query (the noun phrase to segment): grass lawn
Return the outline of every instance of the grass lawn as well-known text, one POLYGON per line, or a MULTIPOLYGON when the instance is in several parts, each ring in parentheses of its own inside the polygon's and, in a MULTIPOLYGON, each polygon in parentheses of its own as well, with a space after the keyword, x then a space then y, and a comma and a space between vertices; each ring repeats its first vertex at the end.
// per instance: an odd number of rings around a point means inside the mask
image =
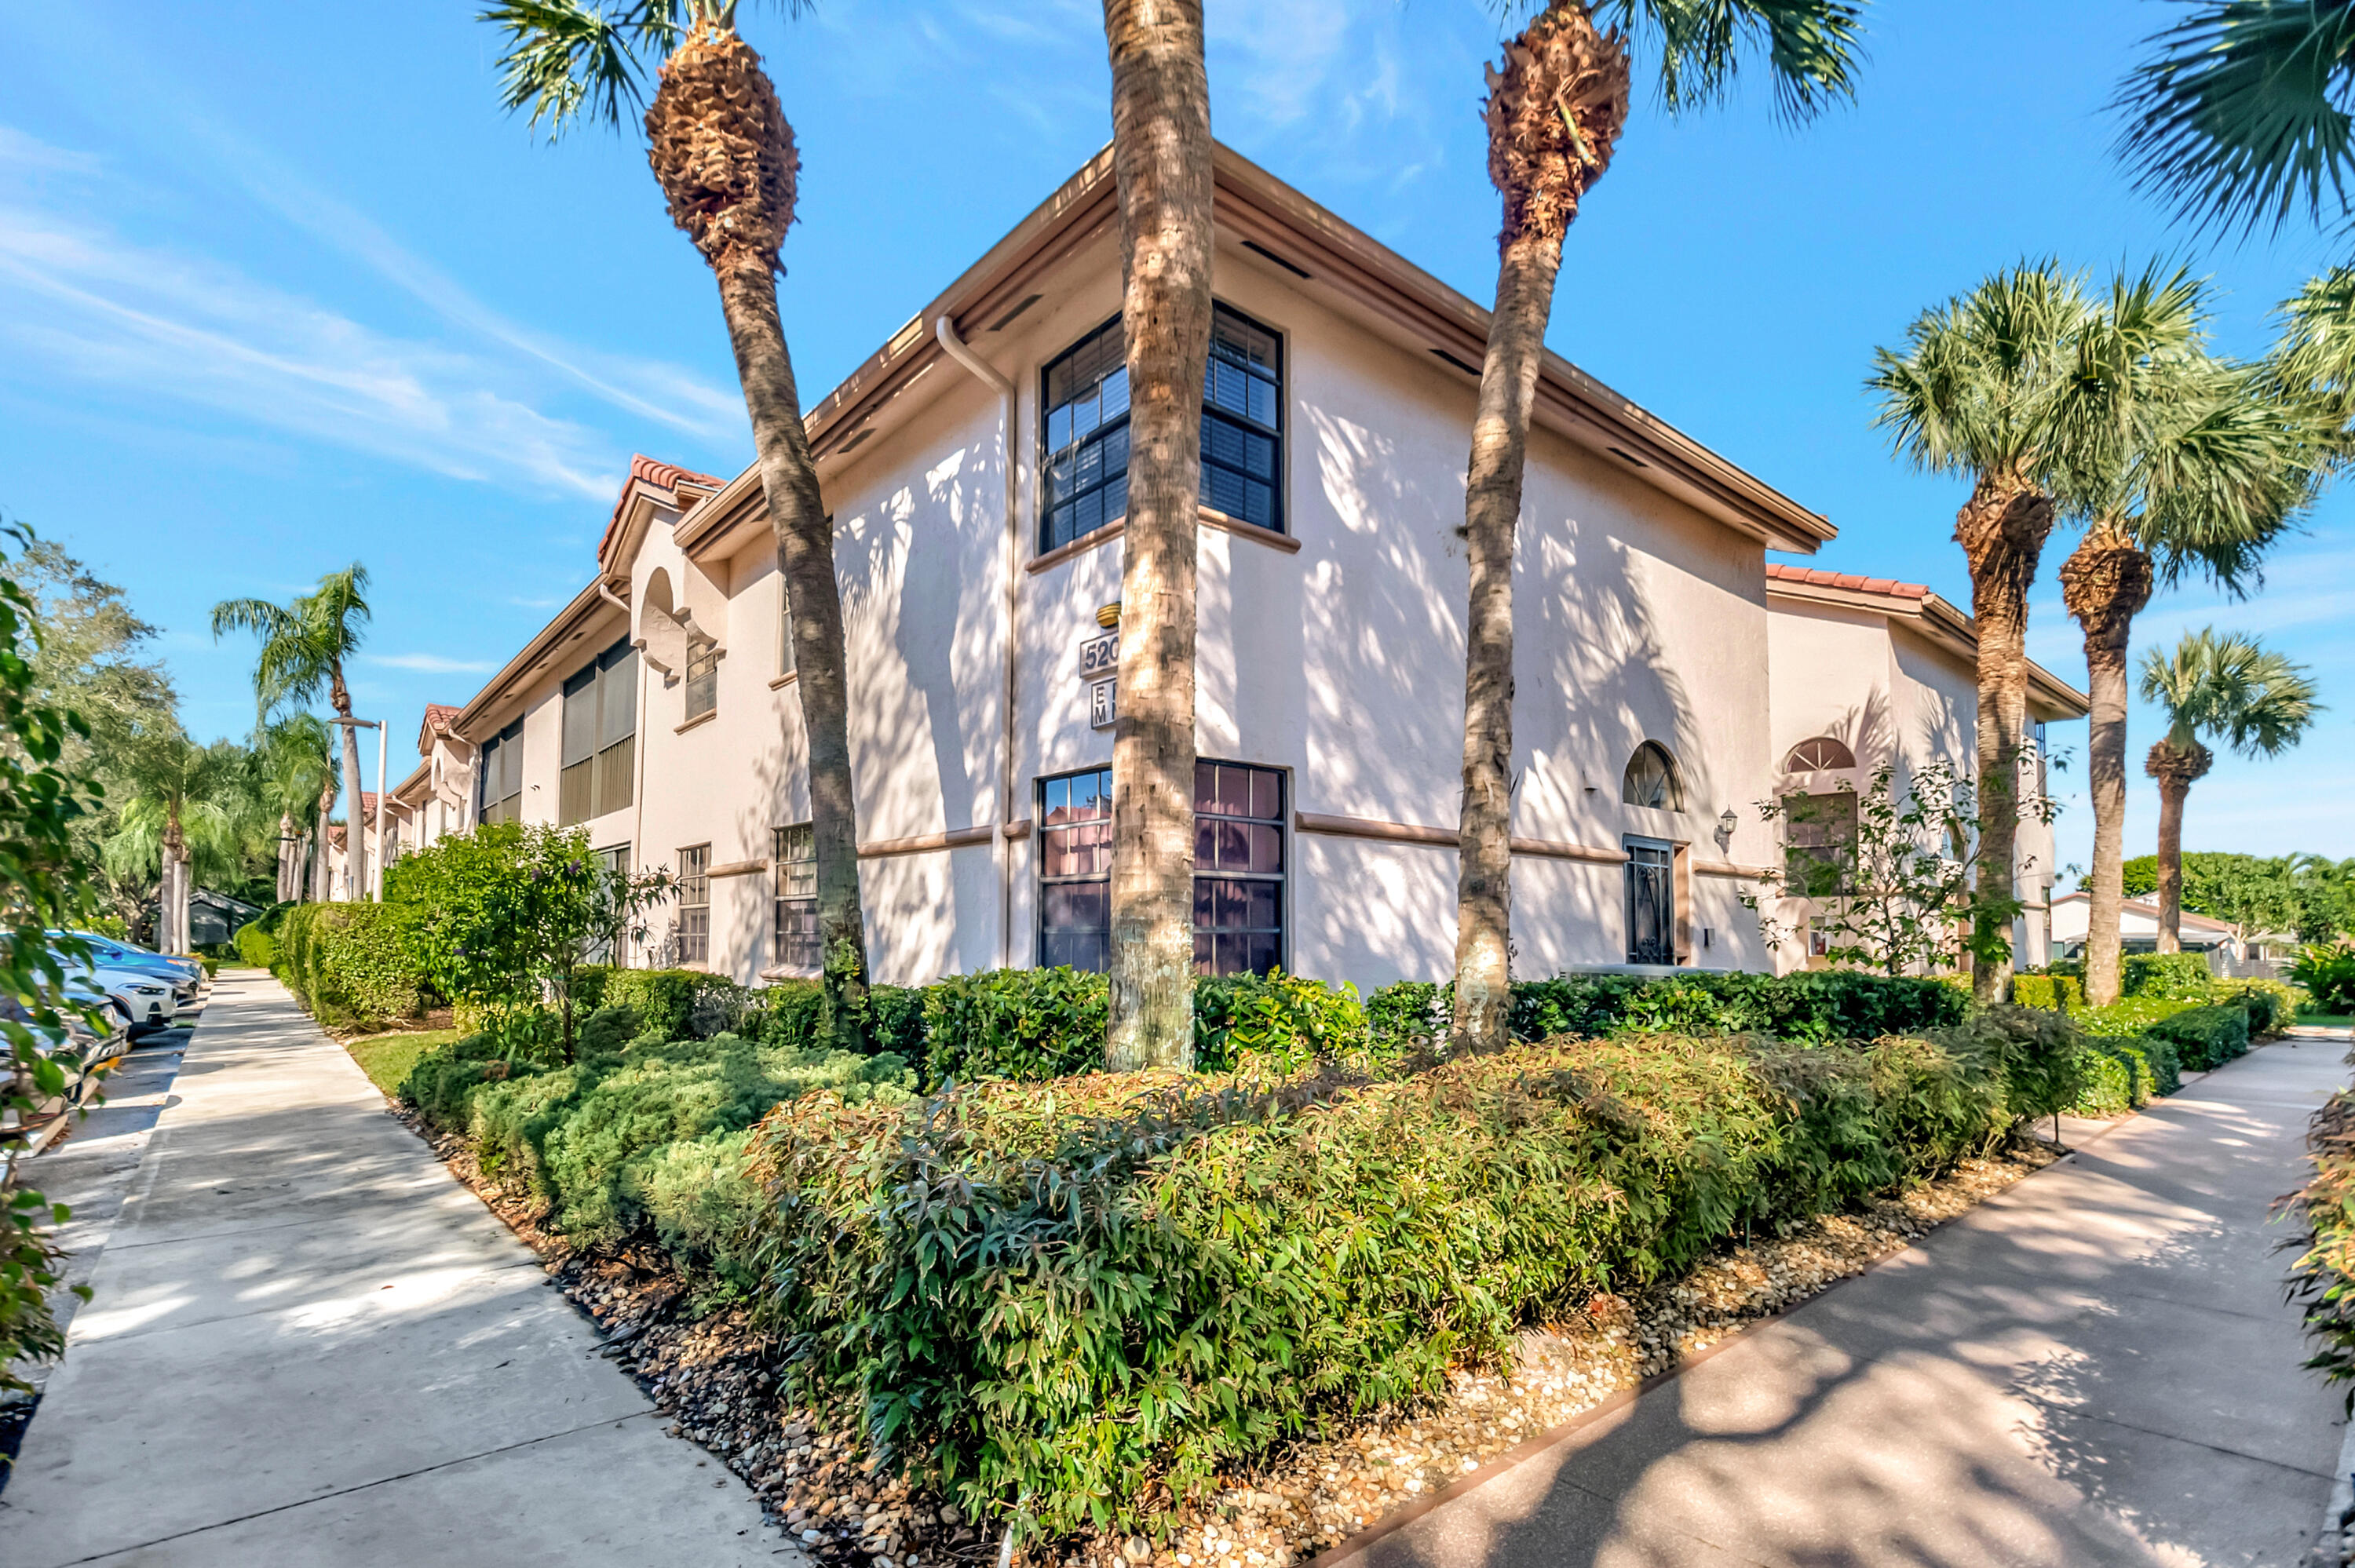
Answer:
POLYGON ((390 1033, 357 1038, 346 1043, 346 1048, 371 1080, 388 1097, 397 1097, 399 1087, 424 1050, 455 1041, 459 1034, 455 1029, 390 1033))
POLYGON ((2294 1022, 2298 1024, 2331 1027, 2347 1027, 2355 1026, 2355 1015, 2302 1012, 2296 1016, 2294 1022))

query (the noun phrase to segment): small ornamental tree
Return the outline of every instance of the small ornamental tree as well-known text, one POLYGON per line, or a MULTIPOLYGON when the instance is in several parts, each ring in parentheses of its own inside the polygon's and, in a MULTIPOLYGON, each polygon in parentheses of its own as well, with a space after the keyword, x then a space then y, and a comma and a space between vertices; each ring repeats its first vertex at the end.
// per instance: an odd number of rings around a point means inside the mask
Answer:
MULTIPOLYGON (((1834 965, 1870 969, 1893 976, 1934 970, 1952 963, 1963 949, 1985 962, 2009 959, 2009 929, 2020 906, 2015 897, 1990 904, 1988 895, 1973 891, 1982 841, 1974 785, 1942 758, 1915 769, 1901 788, 1891 763, 1881 764, 1861 794, 1845 781, 1832 797, 1798 795, 1760 803, 1762 817, 1787 823, 1785 863, 1740 895, 1744 906, 1758 914, 1762 934, 1771 950, 1818 930, 1827 938, 1822 955, 1834 965), (1786 900, 1806 899, 1815 906, 1813 916, 1794 918, 1780 912, 1786 900)), ((2021 814, 2049 822, 2054 811, 2050 799, 2037 791, 2019 807, 2021 814)))
MULTIPOLYGON (((78 713, 39 701, 35 671, 37 609, 13 577, 0 574, 0 1039, 5 1040, 6 1065, 0 1073, 0 1108, 14 1114, 0 1132, 0 1390, 30 1393, 30 1386, 13 1369, 20 1360, 54 1358, 64 1347, 48 1297, 59 1282, 57 1248, 47 1227, 68 1220, 69 1209, 18 1183, 25 1167, 15 1156, 81 1064, 71 1050, 50 1048, 68 1038, 65 972, 47 931, 76 925, 89 913, 90 868, 79 859, 73 829, 97 807, 97 789, 63 760, 69 741, 89 742, 91 727, 78 713)), ((27 534, 11 527, 5 532, 23 550, 34 543, 27 534)))
POLYGON ((603 863, 591 851, 584 831, 502 821, 443 839, 398 863, 388 874, 386 902, 403 912, 404 938, 420 969, 443 996, 484 1011, 495 1033, 513 1044, 534 1036, 551 1008, 563 1056, 571 1058, 576 1038, 576 988, 580 971, 598 954, 645 937, 645 914, 670 893, 674 880, 665 872, 623 873, 603 863))

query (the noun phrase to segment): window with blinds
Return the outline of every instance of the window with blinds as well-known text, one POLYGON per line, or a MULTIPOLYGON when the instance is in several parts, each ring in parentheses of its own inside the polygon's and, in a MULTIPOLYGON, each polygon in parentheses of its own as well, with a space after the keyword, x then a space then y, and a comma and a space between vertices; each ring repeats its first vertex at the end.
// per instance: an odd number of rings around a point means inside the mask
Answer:
POLYGON ((616 642, 563 684, 559 824, 572 825, 632 804, 638 660, 627 639, 616 642))
POLYGON ((522 788, 522 723, 519 719, 483 744, 477 761, 477 821, 482 824, 519 820, 522 788))
POLYGON ((773 857, 774 880, 773 947, 776 965, 781 968, 815 971, 823 966, 816 903, 816 869, 812 823, 776 827, 773 857))
POLYGON ((710 912, 709 882, 709 844, 679 849, 678 853, 677 885, 679 906, 676 936, 678 964, 708 967, 709 960, 710 912))

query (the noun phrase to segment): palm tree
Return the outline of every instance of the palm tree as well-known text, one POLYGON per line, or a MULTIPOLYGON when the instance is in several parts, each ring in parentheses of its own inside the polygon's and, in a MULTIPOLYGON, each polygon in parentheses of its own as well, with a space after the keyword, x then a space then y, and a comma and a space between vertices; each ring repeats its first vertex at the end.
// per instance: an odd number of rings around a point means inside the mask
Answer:
POLYGON ((277 813, 277 899, 283 903, 305 896, 304 853, 314 819, 324 822, 321 798, 333 783, 335 768, 332 742, 325 725, 313 714, 300 713, 264 726, 257 737, 256 757, 259 792, 265 810, 277 813))
MULTIPOLYGON (((262 640, 254 679, 259 713, 265 723, 273 714, 327 696, 342 732, 343 789, 356 804, 361 798, 359 756, 344 666, 362 641, 361 625, 372 617, 364 595, 369 579, 366 568, 357 564, 323 577, 316 588, 282 607, 259 599, 229 599, 215 606, 211 625, 217 640, 232 630, 251 630, 262 640)), ((368 886, 363 834, 348 832, 347 868, 355 898, 365 896, 368 886)))
POLYGON ((196 874, 235 877, 240 874, 242 847, 234 800, 246 762, 243 748, 229 741, 199 747, 172 724, 139 729, 120 752, 116 778, 124 793, 116 831, 101 850, 108 872, 126 880, 153 873, 158 879, 156 947, 168 954, 190 951, 187 907, 196 874))
POLYGON ((2150 271, 2137 280, 2119 279, 2092 350, 2112 401, 2083 537, 2061 569, 2064 603, 2083 630, 2091 703, 2088 771, 2094 825, 2085 975, 2087 1001, 2104 1006, 2120 995, 2129 641, 2133 620, 2157 587, 2198 570, 2237 597, 2256 576, 2259 557, 2290 526, 2313 493, 2315 424, 2304 401, 2278 397, 2269 370, 2211 357, 2199 345, 2205 309, 2199 287, 2179 272, 2165 282, 2150 271))
POLYGON ((2017 910, 2015 852, 2026 719, 2028 598, 2061 500, 2083 506, 2082 478, 2101 467, 2093 455, 2115 417, 2116 390, 2103 380, 2094 344, 2104 315, 2074 277, 2046 261, 2025 263, 1989 277, 1974 291, 1927 311, 1910 326, 1904 353, 1880 348, 1868 387, 1882 396, 1875 424, 1891 429, 1897 450, 1923 470, 1970 478, 1974 488, 1957 514, 1955 534, 1969 569, 1977 640, 1977 794, 1980 840, 1969 947, 1974 958, 1974 991, 1983 1001, 2003 1000, 2012 969, 2010 927, 2017 910))
POLYGON ((2141 663, 2140 695, 2165 710, 2169 729, 2147 756, 2146 772, 2157 782, 2160 795, 2157 879, 2160 913, 2158 951, 2179 952, 2182 815, 2190 787, 2211 768, 2214 757, 2200 737, 2215 738, 2246 758, 2271 758, 2296 744, 2321 708, 2305 669, 2242 633, 2220 634, 2211 628, 2185 635, 2172 651, 2147 650, 2141 663))
POLYGON ((2182 20, 2148 39, 2156 52, 2130 74, 2115 104, 2127 118, 2119 153, 2137 172, 2139 185, 2174 201, 2183 215, 2204 226, 2276 229, 2301 209, 2315 221, 2346 215, 2355 163, 2355 122, 2346 106, 2355 90, 2355 7, 2328 0, 2193 0, 2182 20))
POLYGON ((1114 853, 1110 894, 1110 1000, 1106 1065, 1116 1071, 1192 1064, 1196 577, 1200 477, 1200 409, 1211 320, 1212 148, 1200 0, 1104 0, 1103 16, 1111 68, 1114 166, 1120 217, 1127 367, 1131 406, 1118 675, 1119 702, 1114 737, 1114 853))
POLYGON ((1554 0, 1505 48, 1501 66, 1488 69, 1488 173, 1503 201, 1498 278, 1481 377, 1468 464, 1465 532, 1469 567, 1465 733, 1459 832, 1459 915, 1453 1036, 1459 1049, 1492 1049, 1505 1043, 1508 1001, 1513 664, 1512 568, 1529 425, 1565 236, 1583 195, 1606 170, 1629 111, 1631 34, 1657 47, 1660 94, 1672 113, 1723 97, 1748 45, 1764 44, 1780 112, 1793 122, 1811 118, 1831 101, 1851 96, 1861 5, 1835 0, 1554 0))
POLYGON ((832 1025, 847 1044, 858 1044, 866 959, 857 853, 857 818, 847 729, 847 659, 831 531, 807 438, 774 289, 781 245, 794 217, 799 159, 793 132, 757 54, 736 31, 737 0, 619 0, 613 10, 593 0, 498 0, 479 15, 506 34, 501 100, 510 112, 528 108, 533 126, 546 121, 552 140, 583 118, 619 129, 624 106, 642 101, 643 58, 659 59, 657 90, 643 118, 652 168, 676 225, 690 238, 714 275, 752 428, 767 505, 791 608, 792 639, 808 757, 819 925, 832 1025))

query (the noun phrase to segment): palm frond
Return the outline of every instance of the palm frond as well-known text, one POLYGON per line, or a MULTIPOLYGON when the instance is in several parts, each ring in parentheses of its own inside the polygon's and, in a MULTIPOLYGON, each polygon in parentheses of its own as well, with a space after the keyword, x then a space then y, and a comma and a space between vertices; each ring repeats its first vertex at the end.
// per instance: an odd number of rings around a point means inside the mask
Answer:
POLYGON ((2147 41, 2157 52, 2132 72, 2112 105, 2127 117, 2118 153, 2137 172, 2137 185, 2171 200, 2185 217, 2227 228, 2276 230, 2301 209, 2318 219, 2346 216, 2348 175, 2355 161, 2355 125, 2348 108, 2355 79, 2355 8, 2339 0, 2189 0, 2189 15, 2147 41))
POLYGON ((499 59, 501 106, 511 113, 528 109, 531 127, 538 129, 544 121, 551 142, 581 118, 619 129, 626 108, 634 113, 644 101, 645 57, 658 60, 674 48, 684 32, 687 0, 633 0, 613 6, 579 0, 500 0, 476 16, 506 34, 505 49, 499 59))
MULTIPOLYGON (((1862 61, 1862 24, 1867 0, 1601 0, 1589 7, 1601 23, 1629 37, 1641 48, 1657 49, 1661 101, 1672 115, 1713 105, 1725 97, 1747 56, 1763 49, 1773 81, 1777 115, 1791 123, 1806 122, 1838 101, 1854 98, 1856 74, 1862 61)), ((1491 0, 1491 9, 1508 18, 1544 8, 1533 0, 1491 0)))
POLYGON ((2320 485, 2322 448, 2330 428, 2312 418, 2310 406, 2275 396, 2271 377, 2264 368, 2212 360, 2186 376, 2190 385, 2170 424, 2144 447, 2135 484, 2141 503, 2132 531, 2169 586, 2196 569, 2238 598, 2262 583, 2263 555, 2285 535, 2297 530, 2320 485))
POLYGON ((2322 708, 2307 670, 2243 632, 2219 633, 2211 627, 2186 634, 2173 649, 2148 649, 2142 659, 2139 687, 2143 699, 2159 706, 2169 715, 2169 742, 2187 748, 2203 736, 2221 740, 2237 753, 2253 758, 2275 756, 2298 742, 2322 708))

